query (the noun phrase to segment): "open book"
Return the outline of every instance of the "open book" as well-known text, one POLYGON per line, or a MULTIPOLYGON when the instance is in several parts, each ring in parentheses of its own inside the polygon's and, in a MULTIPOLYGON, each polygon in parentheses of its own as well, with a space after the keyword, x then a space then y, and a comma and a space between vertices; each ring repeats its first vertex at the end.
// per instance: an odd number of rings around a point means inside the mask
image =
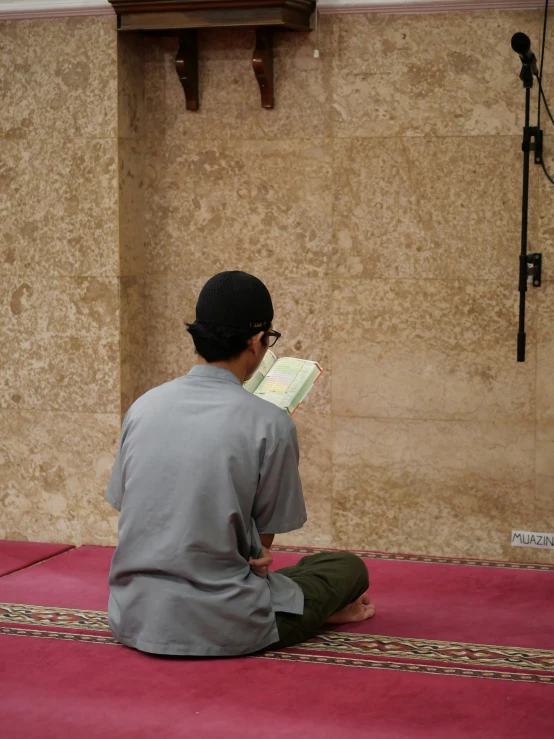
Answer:
POLYGON ((317 362, 312 361, 286 357, 278 359, 273 352, 267 351, 263 361, 253 377, 242 386, 255 395, 273 403, 292 415, 298 406, 304 399, 315 382, 322 374, 323 370, 317 362))

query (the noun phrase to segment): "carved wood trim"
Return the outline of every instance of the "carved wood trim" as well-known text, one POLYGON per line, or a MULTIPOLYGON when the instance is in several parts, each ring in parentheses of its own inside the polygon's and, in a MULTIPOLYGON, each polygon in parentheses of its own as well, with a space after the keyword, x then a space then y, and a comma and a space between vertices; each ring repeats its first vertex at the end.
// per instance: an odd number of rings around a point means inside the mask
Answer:
POLYGON ((109 0, 118 16, 120 30, 164 30, 191 27, 259 26, 274 25, 293 30, 310 31, 310 19, 315 7, 315 0, 109 0))
POLYGON ((117 13, 177 12, 175 11, 220 8, 250 8, 258 9, 262 7, 282 6, 312 11, 315 4, 314 0, 109 0, 117 13))

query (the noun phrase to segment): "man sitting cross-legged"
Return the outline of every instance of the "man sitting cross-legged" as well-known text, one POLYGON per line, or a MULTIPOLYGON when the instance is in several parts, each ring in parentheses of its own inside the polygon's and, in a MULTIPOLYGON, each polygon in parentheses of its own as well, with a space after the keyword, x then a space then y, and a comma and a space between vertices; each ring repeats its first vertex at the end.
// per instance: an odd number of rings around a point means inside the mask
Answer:
POLYGON ((270 648, 290 646, 310 638, 324 625, 369 619, 376 612, 368 597, 368 573, 363 560, 348 552, 324 553, 303 558, 298 565, 272 573, 270 549, 274 535, 300 529, 307 519, 298 470, 299 453, 295 425, 286 412, 246 391, 241 385, 257 370, 269 346, 280 337, 272 328, 273 308, 269 292, 260 280, 243 272, 224 272, 210 279, 199 295, 195 322, 188 326, 198 355, 198 364, 186 375, 151 390, 132 404, 123 422, 120 445, 108 487, 107 499, 120 512, 118 542, 109 575, 110 595, 108 613, 113 636, 123 644, 146 652, 169 655, 214 656, 243 655, 270 648))

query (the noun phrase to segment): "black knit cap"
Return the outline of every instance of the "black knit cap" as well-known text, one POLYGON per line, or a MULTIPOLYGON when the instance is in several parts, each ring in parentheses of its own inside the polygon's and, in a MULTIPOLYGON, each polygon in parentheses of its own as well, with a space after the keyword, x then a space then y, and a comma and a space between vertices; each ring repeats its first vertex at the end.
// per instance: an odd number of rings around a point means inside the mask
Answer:
POLYGON ((267 330, 272 322, 274 313, 270 295, 265 285, 257 277, 240 271, 227 271, 215 275, 204 286, 199 296, 196 308, 196 321, 209 322, 224 326, 248 330, 267 330))

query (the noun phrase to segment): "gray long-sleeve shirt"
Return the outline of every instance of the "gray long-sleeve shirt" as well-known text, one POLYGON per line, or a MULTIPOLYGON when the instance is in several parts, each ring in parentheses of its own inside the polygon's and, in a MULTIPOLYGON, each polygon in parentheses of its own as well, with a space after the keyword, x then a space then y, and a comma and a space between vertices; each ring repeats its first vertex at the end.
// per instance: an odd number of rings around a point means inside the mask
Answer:
POLYGON ((105 497, 120 512, 119 541, 110 569, 109 623, 116 640, 146 652, 180 655, 228 656, 251 653, 279 640, 274 612, 303 613, 303 591, 290 579, 274 573, 263 579, 252 573, 247 559, 261 555, 259 533, 278 534, 301 528, 307 519, 298 468, 299 453, 295 425, 285 412, 244 390, 234 373, 208 365, 196 365, 187 375, 149 391, 133 404, 123 422, 120 446, 105 497))

